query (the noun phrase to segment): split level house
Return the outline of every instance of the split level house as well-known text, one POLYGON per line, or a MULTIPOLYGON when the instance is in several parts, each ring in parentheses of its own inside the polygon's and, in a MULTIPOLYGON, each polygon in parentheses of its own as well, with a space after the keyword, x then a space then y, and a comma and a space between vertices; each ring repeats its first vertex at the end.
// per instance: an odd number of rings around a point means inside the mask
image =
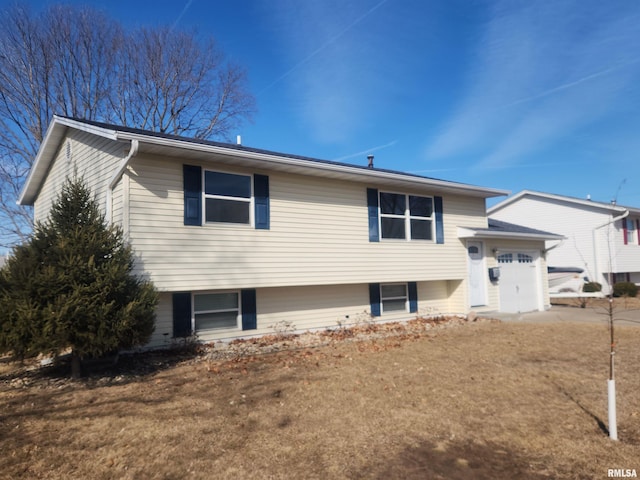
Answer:
POLYGON ((522 225, 533 228, 554 231, 566 238, 560 242, 547 242, 547 262, 549 267, 558 269, 573 267, 582 269, 589 280, 602 284, 604 293, 608 293, 611 286, 619 281, 629 281, 640 285, 640 208, 619 205, 615 202, 601 202, 554 194, 524 190, 491 207, 488 211, 491 218, 522 225))
POLYGON ((372 318, 377 321, 405 320, 428 314, 465 314, 469 312, 543 310, 548 304, 544 242, 559 236, 502 222, 488 223, 485 199, 507 195, 507 191, 429 178, 406 173, 277 153, 248 147, 175 136, 57 116, 51 122, 20 196, 21 205, 33 205, 35 221, 44 221, 65 179, 75 172, 92 189, 108 220, 121 226, 136 255, 136 273, 151 279, 160 293, 155 332, 149 347, 169 346, 174 339, 195 334, 202 342, 266 334, 285 324, 298 331, 336 327, 372 318))

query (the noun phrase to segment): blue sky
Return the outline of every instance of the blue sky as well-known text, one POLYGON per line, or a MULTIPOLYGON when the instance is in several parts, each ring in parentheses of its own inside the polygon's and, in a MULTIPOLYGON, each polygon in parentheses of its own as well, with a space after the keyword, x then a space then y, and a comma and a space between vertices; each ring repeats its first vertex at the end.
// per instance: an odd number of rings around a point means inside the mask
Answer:
MULTIPOLYGON (((258 109, 254 122, 237 131, 246 146, 366 165, 366 154, 374 153, 376 166, 517 192, 528 189, 605 201, 616 197, 619 203, 640 207, 640 4, 637 0, 486 1, 482 0, 172 0, 94 0, 91 4, 105 10, 126 25, 172 25, 213 35, 227 56, 247 69, 258 109)), ((46 2, 31 0, 36 8, 46 2)))

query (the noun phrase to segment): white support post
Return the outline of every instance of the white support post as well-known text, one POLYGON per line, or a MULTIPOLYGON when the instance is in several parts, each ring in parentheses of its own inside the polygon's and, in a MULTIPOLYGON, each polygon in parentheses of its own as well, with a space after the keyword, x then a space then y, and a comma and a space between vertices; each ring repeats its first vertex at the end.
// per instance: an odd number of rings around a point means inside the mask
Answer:
POLYGON ((618 440, 617 431, 616 403, 615 379, 608 379, 608 420, 609 436, 611 440, 618 440))

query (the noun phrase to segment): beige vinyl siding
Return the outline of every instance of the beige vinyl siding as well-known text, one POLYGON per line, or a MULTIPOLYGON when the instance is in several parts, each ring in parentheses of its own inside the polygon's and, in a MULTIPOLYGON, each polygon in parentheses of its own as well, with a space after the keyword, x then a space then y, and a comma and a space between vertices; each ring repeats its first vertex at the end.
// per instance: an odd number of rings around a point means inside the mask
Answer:
POLYGON ((418 315, 427 316, 466 312, 464 298, 462 292, 457 292, 456 286, 463 282, 459 280, 457 281, 440 281, 418 282, 418 315))
POLYGON ((466 278, 463 280, 451 280, 446 282, 446 284, 448 295, 447 309, 443 310, 443 313, 467 313, 469 310, 469 297, 467 289, 468 283, 466 278))
MULTIPOLYGON (((418 283, 418 313, 411 313, 407 311, 384 313, 378 317, 370 317, 369 284, 364 284, 282 287, 258 289, 256 293, 257 321, 257 329, 243 331, 239 329, 214 331, 199 334, 198 340, 206 342, 231 338, 278 333, 278 331, 299 332, 353 325, 364 322, 377 322, 404 321, 412 319, 419 315, 430 316, 448 313, 450 303, 448 282, 442 281, 418 283)), ((153 347, 169 346, 172 342, 172 295, 164 292, 160 297, 154 335, 148 346, 153 347)))
POLYGON ((70 130, 70 133, 61 144, 42 187, 34 203, 34 221, 42 221, 46 219, 52 204, 58 195, 65 180, 76 175, 83 180, 93 193, 104 212, 105 206, 107 184, 115 168, 123 156, 125 145, 120 143, 75 130, 70 130), (70 159, 67 161, 67 141, 70 146, 70 159))
POLYGON ((174 341, 173 338, 173 318, 172 295, 168 293, 159 293, 159 299, 156 311, 155 329, 147 346, 151 348, 159 348, 171 346, 174 341))
MULTIPOLYGON (((132 244, 140 256, 139 268, 144 269, 162 291, 273 287, 290 285, 355 284, 374 282, 445 280, 466 278, 466 250, 457 237, 457 226, 486 226, 484 200, 455 196, 444 196, 445 245, 439 245, 432 242, 387 241, 369 242, 366 192, 367 186, 384 190, 383 186, 340 181, 289 174, 220 167, 220 171, 243 174, 258 173, 268 175, 270 184, 270 230, 256 230, 251 226, 215 224, 192 226, 183 226, 183 196, 182 163, 172 159, 140 155, 133 160, 130 190, 130 224, 132 244)), ((430 195, 428 191, 406 191, 413 194, 430 195)), ((216 170, 215 164, 202 167, 216 170)))

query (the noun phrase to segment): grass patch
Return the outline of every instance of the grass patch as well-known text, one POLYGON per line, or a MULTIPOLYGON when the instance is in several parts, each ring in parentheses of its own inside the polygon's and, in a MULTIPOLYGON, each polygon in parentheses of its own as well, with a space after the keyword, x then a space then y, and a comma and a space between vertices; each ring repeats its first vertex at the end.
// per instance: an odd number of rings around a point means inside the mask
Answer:
POLYGON ((9 478, 175 479, 244 478, 338 478, 547 479, 606 478, 608 468, 640 468, 640 405, 637 398, 640 391, 640 327, 617 328, 618 442, 609 441, 606 432, 606 382, 608 371, 608 335, 606 326, 574 323, 548 324, 478 322, 455 326, 345 341, 343 337, 316 347, 303 347, 265 354, 214 358, 204 355, 176 360, 152 356, 156 366, 128 376, 94 377, 78 382, 54 376, 1 374, 0 385, 0 475, 9 478))

